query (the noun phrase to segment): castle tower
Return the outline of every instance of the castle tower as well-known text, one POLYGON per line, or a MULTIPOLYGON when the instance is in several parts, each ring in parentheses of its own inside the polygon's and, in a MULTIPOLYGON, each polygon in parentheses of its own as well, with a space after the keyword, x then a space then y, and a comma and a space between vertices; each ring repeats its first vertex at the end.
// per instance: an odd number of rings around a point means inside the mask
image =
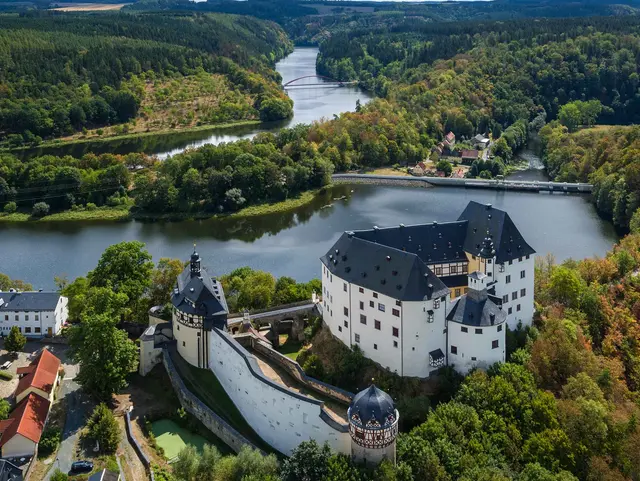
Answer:
POLYGON ((372 384, 369 388, 362 391, 354 397, 348 411, 349 428, 351 439, 351 458, 356 462, 374 466, 386 459, 395 464, 396 460, 396 439, 398 432, 398 423, 399 415, 390 396, 372 384))

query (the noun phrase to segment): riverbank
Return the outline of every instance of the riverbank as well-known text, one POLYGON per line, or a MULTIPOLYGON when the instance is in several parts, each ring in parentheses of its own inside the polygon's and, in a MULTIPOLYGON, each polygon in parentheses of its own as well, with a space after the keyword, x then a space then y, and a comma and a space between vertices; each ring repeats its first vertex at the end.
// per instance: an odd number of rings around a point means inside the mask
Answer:
POLYGON ((174 213, 162 214, 142 213, 133 211, 131 206, 101 207, 91 210, 72 210, 54 213, 40 218, 34 218, 28 213, 18 212, 10 214, 0 213, 0 223, 17 223, 26 222, 33 223, 56 222, 86 221, 95 222, 103 221, 112 222, 121 222, 133 220, 150 221, 169 221, 174 222, 190 220, 201 220, 231 218, 246 218, 281 213, 298 208, 311 203, 323 189, 304 192, 297 197, 274 203, 261 204, 247 207, 236 212, 227 214, 195 213, 174 213))
POLYGON ((87 143, 101 143, 112 142, 156 136, 161 136, 173 134, 225 130, 239 127, 260 125, 264 122, 257 120, 243 120, 245 121, 232 122, 217 124, 210 124, 184 128, 165 129, 161 130, 144 132, 134 132, 118 135, 104 136, 94 135, 89 137, 62 139, 56 139, 43 142, 37 145, 22 146, 13 148, 1 147, 0 152, 18 152, 33 149, 42 148, 63 147, 87 143))

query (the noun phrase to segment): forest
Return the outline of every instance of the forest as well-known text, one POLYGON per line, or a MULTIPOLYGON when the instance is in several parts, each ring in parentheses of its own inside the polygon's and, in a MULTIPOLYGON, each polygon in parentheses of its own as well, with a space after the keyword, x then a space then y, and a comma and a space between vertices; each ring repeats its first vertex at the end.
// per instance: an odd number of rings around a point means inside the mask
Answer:
POLYGON ((198 15, 153 14, 67 15, 43 12, 35 15, 0 15, 0 140, 11 146, 39 144, 43 139, 60 137, 95 129, 99 137, 107 126, 122 124, 114 133, 156 130, 160 127, 175 127, 245 120, 274 120, 290 117, 292 103, 279 88, 280 77, 273 69, 275 62, 290 52, 293 46, 283 31, 273 23, 252 18, 216 14, 198 15), (170 117, 169 125, 149 121, 150 111, 145 107, 163 105, 163 117, 170 117), (173 89, 172 79, 192 86, 175 99, 169 95, 173 89))

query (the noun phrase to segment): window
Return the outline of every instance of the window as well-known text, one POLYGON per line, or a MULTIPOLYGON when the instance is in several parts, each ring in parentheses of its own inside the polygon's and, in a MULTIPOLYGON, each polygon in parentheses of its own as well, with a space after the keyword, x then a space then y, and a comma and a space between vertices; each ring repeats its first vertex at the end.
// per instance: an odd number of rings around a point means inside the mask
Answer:
POLYGON ((394 308, 393 310, 392 308, 392 315, 396 317, 399 317, 400 316, 400 312, 399 310, 394 308))
POLYGON ((461 332, 467 333, 468 332, 468 328, 463 326, 462 328, 461 326, 461 332))
POLYGON ((177 330, 180 330, 180 327, 178 323, 177 328, 177 330))
POLYGON ((520 273, 520 278, 523 279, 525 278, 526 272, 527 271, 523 270, 520 273))
POLYGON ((492 272, 487 272, 487 276, 490 277, 492 277, 492 272))
POLYGON ((499 267, 499 272, 505 272, 505 269, 504 264, 500 264, 499 267))
POLYGON ((516 300, 518 298, 518 294, 517 291, 513 291, 512 294, 511 298, 512 300, 516 300))
POLYGON ((508 284, 511 282, 511 276, 509 275, 508 274, 505 278, 505 283, 508 284))
POLYGON ((341 332, 342 332, 342 326, 338 326, 338 331, 341 332))
POLYGON ((18 321, 19 319, 19 317, 16 313, 15 317, 15 321, 18 321))
POLYGON ((366 316, 361 314, 360 317, 360 321, 361 323, 366 325, 367 323, 367 321, 366 316))
POLYGON ((183 347, 186 347, 186 343, 187 342, 183 341, 183 347))
POLYGON ((502 300, 503 304, 508 302, 509 298, 509 296, 507 295, 503 295, 502 300))
POLYGON ((346 321, 344 321, 344 327, 347 328, 348 328, 348 322, 346 321))
POLYGON ((527 261, 530 257, 530 255, 526 255, 526 256, 527 261))
POLYGON ((398 342, 394 340, 393 343, 394 348, 397 348, 398 346, 398 342))
POLYGON ((41 333, 41 328, 39 327, 35 327, 35 333, 41 333))
POLYGON ((330 276, 330 282, 332 282, 332 273, 330 276))
POLYGON ((343 307, 343 311, 345 316, 348 316, 349 315, 349 311, 347 307, 343 307))
POLYGON ((354 336, 354 338, 356 343, 360 343, 360 335, 356 333, 354 336))
POLYGON ((25 321, 29 321, 29 315, 27 314, 25 314, 25 321))
POLYGON ((359 304, 361 310, 364 310, 364 302, 362 301, 360 301, 359 304))
POLYGON ((508 315, 511 315, 513 311, 513 309, 514 308, 510 307, 508 309, 508 315))
POLYGON ((519 304, 515 307, 517 307, 517 312, 520 312, 521 308, 521 305, 519 304))
POLYGON ((378 303, 378 310, 382 312, 385 312, 385 305, 381 303, 378 303))
POLYGON ((343 288, 344 292, 347 292, 347 284, 345 283, 343 283, 343 288))
POLYGON ((8 321, 9 319, 9 315, 5 315, 5 321, 8 321))
POLYGON ((25 333, 31 333, 31 327, 25 327, 25 333))
POLYGON ((381 330, 381 322, 378 320, 374 320, 374 328, 377 330, 381 330))
POLYGON ((378 298, 378 294, 374 292, 373 295, 374 298, 378 298))
POLYGON ((461 295, 461 291, 460 288, 456 288, 455 291, 454 295, 455 297, 459 297, 461 295))
POLYGON ((374 350, 377 350, 378 349, 377 344, 373 343, 375 344, 372 346, 374 346, 374 350))
POLYGON ((481 334, 483 333, 483 329, 479 328, 476 328, 475 330, 475 334, 481 334))
POLYGON ((451 265, 450 268, 450 274, 457 274, 457 266, 455 265, 451 265))
POLYGON ((440 299, 434 299, 433 303, 433 307, 434 309, 438 309, 440 306, 440 299))
POLYGON ((509 260, 509 265, 512 265, 513 264, 513 260, 509 260))
POLYGON ((503 327, 502 324, 497 327, 497 332, 501 332, 503 327))
POLYGON ((427 322, 429 323, 433 323, 434 321, 434 312, 431 310, 429 310, 427 314, 428 314, 427 318, 427 322))
POLYGON ((399 337, 399 329, 395 327, 392 328, 392 333, 393 337, 399 337))
POLYGON ((369 304, 370 307, 373 308, 375 307, 375 305, 374 301, 370 301, 369 304))
POLYGON ((457 347, 452 345, 451 348, 451 354, 453 354, 457 355, 457 347))
POLYGON ((525 297, 526 293, 526 289, 524 288, 523 287, 520 291, 520 297, 525 297))
POLYGON ((472 357, 471 359, 472 361, 476 361, 478 359, 476 357, 472 357))
POLYGON ((519 257, 518 260, 518 262, 522 262, 522 257, 519 257))
POLYGON ((499 340, 493 340, 492 343, 492 349, 497 349, 499 346, 499 340))
POLYGON ((472 255, 472 260, 476 260, 476 256, 474 255, 472 255))
POLYGON ((487 259, 487 264, 491 264, 492 263, 492 259, 487 259))
POLYGON ((403 303, 399 300, 396 300, 395 302, 396 306, 401 306, 402 304, 403 303))
POLYGON ((436 266, 435 271, 436 276, 442 276, 443 272, 443 271, 442 267, 437 267, 436 266))
POLYGON ((360 286, 359 291, 360 293, 364 293, 364 289, 361 287, 360 286))

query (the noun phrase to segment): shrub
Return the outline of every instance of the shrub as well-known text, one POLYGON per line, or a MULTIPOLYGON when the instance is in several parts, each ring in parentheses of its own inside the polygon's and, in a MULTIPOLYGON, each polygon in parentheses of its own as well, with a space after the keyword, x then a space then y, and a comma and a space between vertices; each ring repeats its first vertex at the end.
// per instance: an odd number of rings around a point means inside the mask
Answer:
POLYGON ((303 369, 308 376, 315 378, 321 379, 324 375, 324 367, 319 357, 315 354, 311 354, 307 359, 304 364, 303 369))
POLYGON ((0 379, 9 380, 13 379, 13 375, 9 372, 5 371, 0 371, 0 379))
POLYGON ((4 212, 10 214, 15 213, 17 209, 17 206, 15 202, 8 202, 4 207, 4 212))
POLYGON ((64 473, 57 468, 56 469, 50 479, 52 481, 68 481, 68 475, 64 473))
POLYGON ((114 453, 118 446, 120 438, 120 428, 114 415, 104 403, 97 406, 94 410, 88 423, 89 437, 99 442, 101 452, 114 453))
POLYGON ((92 203, 90 202, 86 204, 86 210, 89 211, 93 211, 97 209, 97 207, 95 203, 92 203))
POLYGON ((42 217, 46 216, 49 212, 50 208, 48 204, 44 202, 37 202, 33 207, 32 213, 33 217, 39 218, 42 217))
POLYGON ((45 429, 42 435, 38 447, 38 456, 45 457, 56 451, 60 443, 61 439, 61 431, 58 429, 52 427, 45 429))

